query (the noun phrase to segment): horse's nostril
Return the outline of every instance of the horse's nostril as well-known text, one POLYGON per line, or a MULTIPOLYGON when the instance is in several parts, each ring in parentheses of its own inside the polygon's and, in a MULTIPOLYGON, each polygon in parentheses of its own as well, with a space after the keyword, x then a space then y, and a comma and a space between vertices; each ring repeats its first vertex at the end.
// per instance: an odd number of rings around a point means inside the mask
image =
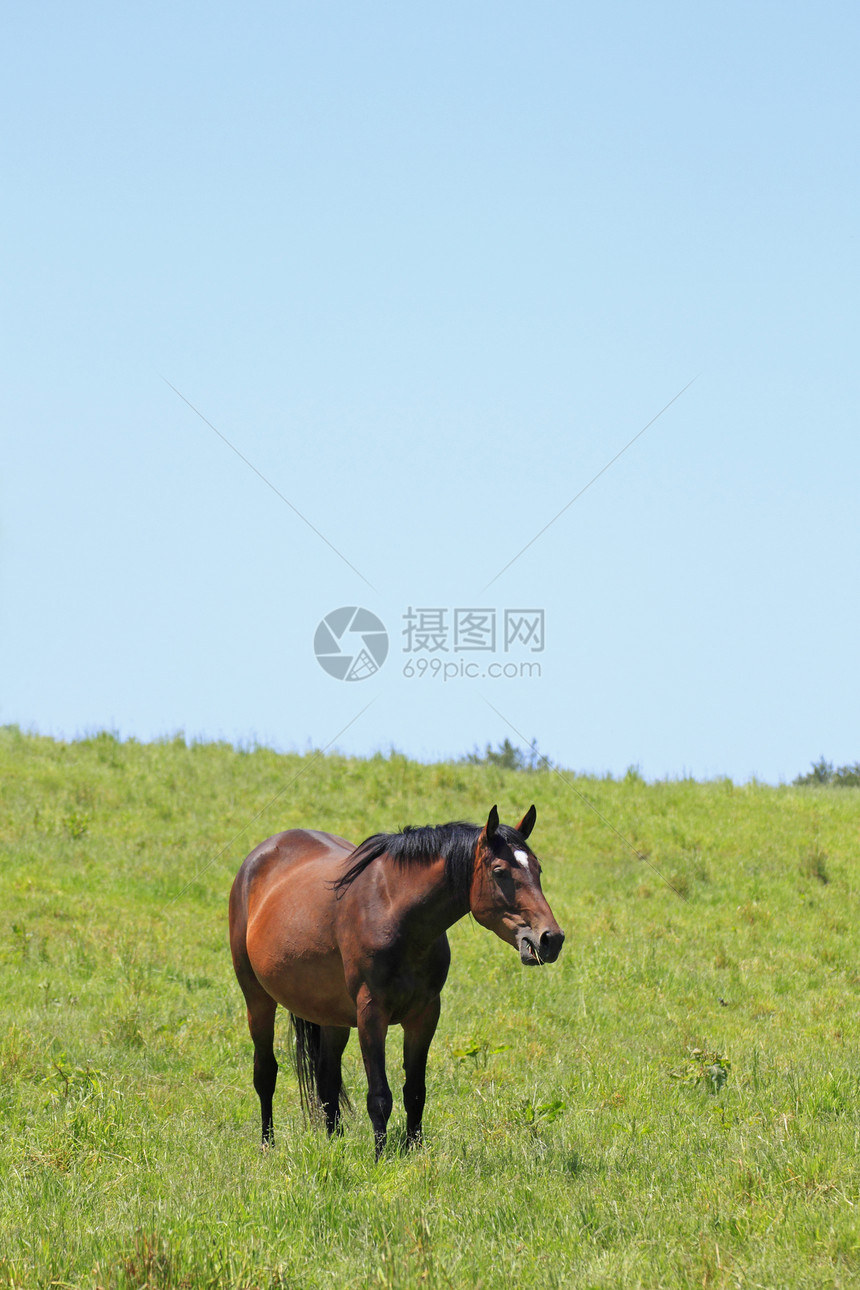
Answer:
POLYGON ((559 929, 554 931, 547 929, 540 936, 539 946, 541 957, 548 961, 553 961, 559 955, 564 938, 564 933, 559 929))

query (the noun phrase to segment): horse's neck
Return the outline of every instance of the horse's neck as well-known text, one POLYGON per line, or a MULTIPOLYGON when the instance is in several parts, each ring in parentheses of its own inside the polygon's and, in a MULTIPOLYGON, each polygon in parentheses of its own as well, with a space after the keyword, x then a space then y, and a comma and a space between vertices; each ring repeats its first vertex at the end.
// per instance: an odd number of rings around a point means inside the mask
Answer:
POLYGON ((442 935, 452 926, 469 912, 470 906, 468 894, 456 893, 451 887, 447 879, 446 862, 440 857, 427 867, 410 871, 410 884, 408 892, 404 892, 402 911, 404 922, 409 925, 411 932, 430 942, 442 935))

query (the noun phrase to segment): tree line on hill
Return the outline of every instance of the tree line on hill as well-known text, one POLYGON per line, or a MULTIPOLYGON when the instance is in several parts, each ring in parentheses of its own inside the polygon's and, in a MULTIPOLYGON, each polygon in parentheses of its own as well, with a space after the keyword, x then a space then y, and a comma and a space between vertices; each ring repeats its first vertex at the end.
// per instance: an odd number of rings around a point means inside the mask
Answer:
POLYGON ((805 775, 798 776, 793 782, 795 786, 814 785, 828 785, 836 787, 860 787, 860 762, 839 767, 835 767, 822 756, 818 762, 813 762, 811 771, 805 775))
MULTIPOLYGON (((489 743, 483 752, 476 749, 461 759, 467 763, 479 765, 494 765, 503 769, 532 771, 543 768, 553 769, 553 763, 538 751, 537 740, 533 740, 527 752, 515 746, 507 738, 494 749, 489 743)), ((809 773, 796 777, 793 782, 794 786, 860 787, 860 762, 836 767, 822 756, 818 762, 814 762, 809 773)), ((641 779, 637 768, 631 767, 628 771, 627 778, 641 779)))

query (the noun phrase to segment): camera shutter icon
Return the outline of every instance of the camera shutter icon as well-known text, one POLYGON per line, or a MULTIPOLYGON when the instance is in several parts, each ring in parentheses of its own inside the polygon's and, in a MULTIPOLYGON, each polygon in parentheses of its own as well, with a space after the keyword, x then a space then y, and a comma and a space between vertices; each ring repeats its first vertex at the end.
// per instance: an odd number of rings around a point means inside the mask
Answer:
POLYGON ((352 682, 367 679, 379 670, 387 657, 389 646, 388 634, 382 621, 370 611, 361 607, 345 606, 330 612, 318 625, 314 638, 314 653, 321 667, 330 675, 339 680, 352 682))

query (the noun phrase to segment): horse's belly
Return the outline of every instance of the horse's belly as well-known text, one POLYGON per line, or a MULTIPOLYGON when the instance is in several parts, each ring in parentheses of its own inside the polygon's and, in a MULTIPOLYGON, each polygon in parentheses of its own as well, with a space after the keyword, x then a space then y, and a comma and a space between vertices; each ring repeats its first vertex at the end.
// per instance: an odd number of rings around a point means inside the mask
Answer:
POLYGON ((322 955, 300 950, 293 954, 282 951, 277 955, 250 955, 255 974, 267 993, 290 1012, 309 1021, 323 1025, 354 1026, 357 1022, 355 1005, 347 990, 340 953, 336 952, 322 955))

